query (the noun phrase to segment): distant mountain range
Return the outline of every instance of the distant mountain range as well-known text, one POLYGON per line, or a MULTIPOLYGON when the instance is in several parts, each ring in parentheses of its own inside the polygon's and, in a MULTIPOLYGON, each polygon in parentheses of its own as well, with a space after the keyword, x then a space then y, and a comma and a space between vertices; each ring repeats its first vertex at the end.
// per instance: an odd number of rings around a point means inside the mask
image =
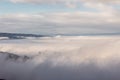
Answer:
POLYGON ((20 39, 33 38, 47 37, 49 36, 50 37, 59 36, 57 35, 66 36, 111 36, 120 35, 120 33, 103 33, 89 34, 57 34, 50 36, 52 35, 43 35, 35 34, 31 34, 17 33, 0 33, 0 40, 3 39, 20 39))
POLYGON ((28 34, 18 33, 0 33, 0 37, 5 37, 11 39, 25 39, 27 37, 46 37, 43 35, 32 34, 28 34))

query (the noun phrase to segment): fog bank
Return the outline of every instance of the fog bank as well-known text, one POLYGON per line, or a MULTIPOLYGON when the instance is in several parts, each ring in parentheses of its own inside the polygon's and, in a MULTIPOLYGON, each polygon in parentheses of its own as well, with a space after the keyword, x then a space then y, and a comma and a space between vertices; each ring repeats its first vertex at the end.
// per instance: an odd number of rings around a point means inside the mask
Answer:
POLYGON ((120 43, 120 37, 118 36, 114 37, 112 36, 106 37, 94 37, 90 36, 90 37, 85 36, 67 37, 63 36, 65 37, 52 37, 37 39, 33 39, 13 40, 0 40, 0 78, 4 78, 8 80, 119 80, 120 78, 119 73, 120 75, 120 49, 119 51, 120 43))

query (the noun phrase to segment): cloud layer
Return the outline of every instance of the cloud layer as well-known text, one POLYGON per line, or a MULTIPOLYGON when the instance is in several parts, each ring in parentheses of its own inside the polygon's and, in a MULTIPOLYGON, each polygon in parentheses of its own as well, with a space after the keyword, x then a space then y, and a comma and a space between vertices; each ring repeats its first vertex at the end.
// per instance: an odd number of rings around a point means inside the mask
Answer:
POLYGON ((25 3, 32 3, 43 4, 47 4, 45 3, 50 4, 62 4, 60 3, 64 4, 71 3, 76 4, 80 2, 95 2, 108 3, 120 3, 120 0, 73 0, 75 1, 71 0, 10 0, 11 2, 18 3, 16 2, 25 3))
MULTIPOLYGON (((47 38, 26 40, 5 40, 0 41, 0 51, 13 53, 13 54, 21 56, 23 55, 27 55, 29 57, 33 56, 28 61, 24 62, 19 61, 15 60, 5 59, 6 55, 4 55, 0 53, 0 72, 5 79, 10 80, 59 80, 119 80, 120 78, 119 74, 120 74, 120 53, 119 49, 120 45, 120 37, 82 37, 76 36, 78 37, 65 37, 47 38)), ((0 76, 1 79, 1 75, 0 76)))
MULTIPOLYGON (((41 14, 43 13, 37 14, 12 14, 4 15, 0 16, 0 31, 7 31, 11 32, 13 31, 20 32, 43 33, 49 34, 49 33, 53 34, 60 33, 62 34, 67 33, 76 33, 74 34, 81 33, 94 33, 99 32, 97 33, 114 32, 118 32, 120 29, 119 25, 120 23, 120 19, 119 12, 114 11, 113 9, 105 6, 101 7, 102 6, 98 6, 100 12, 89 12, 85 11, 67 12, 59 12, 47 13, 41 14), (106 9, 109 8, 109 9, 107 12, 106 9)), ((85 6, 90 7, 88 6, 92 7, 92 5, 90 4, 86 4, 85 6)))
POLYGON ((118 8, 115 7, 116 2, 118 5, 120 1, 120 0, 98 0, 59 0, 11 0, 11 2, 18 3, 32 3, 36 4, 37 3, 38 5, 45 4, 49 5, 53 4, 54 5, 59 4, 66 5, 71 8, 78 8, 76 7, 80 5, 79 3, 81 3, 84 9, 82 10, 76 9, 78 10, 68 12, 63 11, 57 12, 54 11, 50 13, 47 12, 43 13, 29 14, 31 13, 23 14, 22 12, 17 14, 17 13, 8 14, 0 15, 0 32, 21 32, 32 33, 51 34, 73 34, 92 33, 116 33, 120 31, 120 26, 119 28, 120 22, 120 15, 119 17, 120 12, 118 8))
POLYGON ((57 5, 57 4, 66 6, 70 8, 75 8, 80 5, 83 4, 89 3, 93 3, 98 4, 98 3, 107 4, 111 4, 115 5, 118 4, 119 5, 120 4, 120 0, 9 0, 10 2, 17 3, 26 3, 35 4, 42 5, 40 4, 49 5, 57 5))

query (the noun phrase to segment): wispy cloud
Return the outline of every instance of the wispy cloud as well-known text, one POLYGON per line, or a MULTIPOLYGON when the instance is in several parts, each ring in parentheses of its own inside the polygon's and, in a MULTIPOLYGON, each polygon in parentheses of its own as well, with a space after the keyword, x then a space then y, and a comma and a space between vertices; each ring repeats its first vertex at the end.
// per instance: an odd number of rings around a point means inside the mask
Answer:
MULTIPOLYGON (((41 14, 43 13, 37 14, 14 14, 4 15, 0 16, 0 20, 1 20, 0 24, 1 29, 0 31, 18 31, 33 32, 50 33, 92 33, 90 32, 94 33, 98 32, 102 33, 103 32, 116 32, 120 30, 119 23, 120 25, 120 19, 119 12, 112 12, 112 9, 108 10, 110 11, 105 11, 103 8, 103 11, 97 12, 82 11, 72 12, 59 12, 47 13, 41 14)), ((91 5, 86 5, 89 6, 91 5)), ((102 9, 101 7, 100 10, 102 9)))
MULTIPOLYGON (((49 33, 53 34, 60 33, 81 33, 95 33, 119 32, 120 30, 120 26, 119 28, 120 22, 120 15, 119 17, 120 12, 115 6, 116 3, 119 4, 120 0, 104 0, 106 1, 100 0, 61 0, 8 0, 14 3, 30 3, 39 5, 43 4, 50 5, 54 5, 61 4, 70 8, 77 8, 75 11, 62 12, 62 11, 57 12, 53 11, 50 13, 46 12, 44 13, 28 14, 30 13, 24 14, 23 15, 22 10, 20 14, 17 14, 13 12, 13 14, 3 15, 0 16, 0 31, 19 32, 25 32, 44 33, 49 34, 49 33), (84 9, 83 11, 79 10, 80 9, 76 7, 79 6, 79 3, 82 4, 82 5, 84 9)), ((36 7, 37 9, 37 6, 36 7)))
POLYGON ((11 1, 17 3, 15 2, 19 2, 32 3, 41 3, 39 4, 44 3, 52 4, 51 3, 53 4, 62 3, 71 3, 84 2, 82 1, 89 2, 96 2, 109 3, 120 3, 120 0, 9 0, 11 1))
POLYGON ((81 3, 84 4, 88 3, 92 3, 99 4, 97 3, 106 4, 114 4, 112 5, 120 4, 120 0, 7 0, 14 3, 27 3, 41 5, 41 4, 52 5, 58 5, 58 4, 66 6, 70 8, 75 8, 81 4, 81 3))

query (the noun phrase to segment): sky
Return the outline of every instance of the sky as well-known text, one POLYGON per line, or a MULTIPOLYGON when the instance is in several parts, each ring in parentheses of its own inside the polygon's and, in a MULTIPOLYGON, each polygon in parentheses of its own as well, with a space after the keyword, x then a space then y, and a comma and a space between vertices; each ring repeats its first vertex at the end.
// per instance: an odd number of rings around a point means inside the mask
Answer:
POLYGON ((28 33, 47 34, 89 34, 108 33, 120 33, 120 0, 0 0, 0 32, 5 32, 24 33, 28 33))

